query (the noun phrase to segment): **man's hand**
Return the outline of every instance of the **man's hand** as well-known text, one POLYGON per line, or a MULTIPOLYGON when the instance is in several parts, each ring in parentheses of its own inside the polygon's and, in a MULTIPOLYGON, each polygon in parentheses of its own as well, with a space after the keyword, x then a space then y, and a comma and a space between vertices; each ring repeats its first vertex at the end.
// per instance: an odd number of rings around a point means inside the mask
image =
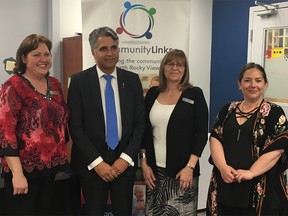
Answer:
POLYGON ((110 165, 103 161, 99 163, 94 169, 99 176, 106 182, 108 182, 113 181, 116 177, 117 179, 118 175, 110 165))
POLYGON ((116 172, 118 176, 119 175, 125 171, 129 165, 127 161, 121 158, 119 158, 112 164, 111 168, 112 166, 112 168, 115 172, 115 174, 116 172))

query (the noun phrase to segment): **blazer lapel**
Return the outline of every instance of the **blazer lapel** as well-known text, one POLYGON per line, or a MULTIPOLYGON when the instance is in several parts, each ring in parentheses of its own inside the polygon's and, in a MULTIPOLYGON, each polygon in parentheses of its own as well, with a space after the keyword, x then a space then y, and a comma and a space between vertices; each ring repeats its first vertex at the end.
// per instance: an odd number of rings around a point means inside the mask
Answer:
POLYGON ((91 98, 96 98, 92 101, 91 102, 91 106, 95 107, 95 112, 99 113, 99 117, 98 115, 100 121, 103 122, 103 127, 105 128, 104 112, 103 109, 102 101, 100 87, 99 79, 98 74, 96 68, 96 66, 95 66, 91 68, 88 78, 89 78, 87 83, 90 87, 91 92, 88 93, 95 95, 91 98))
POLYGON ((117 75, 118 83, 119 97, 121 113, 122 127, 122 134, 124 134, 125 130, 125 126, 124 128, 126 117, 126 111, 125 113, 126 104, 130 102, 127 99, 127 95, 125 85, 125 81, 124 77, 121 73, 121 69, 117 68, 117 75))

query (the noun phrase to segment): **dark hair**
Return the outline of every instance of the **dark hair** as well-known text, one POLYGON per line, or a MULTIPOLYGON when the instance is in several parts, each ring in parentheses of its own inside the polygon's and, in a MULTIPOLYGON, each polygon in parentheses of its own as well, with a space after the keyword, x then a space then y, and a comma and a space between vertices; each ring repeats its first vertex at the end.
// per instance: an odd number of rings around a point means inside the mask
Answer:
POLYGON ((119 38, 115 31, 109 27, 105 27, 107 26, 103 27, 100 27, 92 31, 89 35, 89 39, 90 47, 92 51, 96 48, 97 48, 98 44, 97 45, 98 38, 103 36, 107 37, 111 37, 115 42, 116 40, 118 44, 119 42, 119 38))
POLYGON ((240 83, 246 71, 250 69, 255 68, 262 72, 262 76, 263 76, 265 82, 268 83, 268 81, 266 73, 264 68, 260 65, 253 62, 250 62, 245 65, 243 67, 240 72, 238 78, 238 80, 240 83))
POLYGON ((39 43, 45 43, 48 48, 49 52, 51 52, 52 47, 52 43, 49 39, 42 35, 36 34, 32 34, 28 36, 22 41, 22 42, 19 47, 16 54, 16 61, 15 66, 13 70, 13 74, 14 73, 24 74, 26 70, 26 65, 22 60, 22 56, 26 57, 28 53, 38 48, 39 43))
POLYGON ((173 61, 173 60, 177 61, 177 62, 185 65, 185 69, 184 74, 181 81, 180 82, 178 88, 183 91, 184 90, 187 88, 192 86, 189 82, 189 67, 187 58, 185 54, 182 50, 176 49, 172 49, 165 55, 161 62, 159 72, 159 88, 158 86, 159 91, 164 91, 167 87, 167 80, 164 73, 164 69, 165 65, 173 61))

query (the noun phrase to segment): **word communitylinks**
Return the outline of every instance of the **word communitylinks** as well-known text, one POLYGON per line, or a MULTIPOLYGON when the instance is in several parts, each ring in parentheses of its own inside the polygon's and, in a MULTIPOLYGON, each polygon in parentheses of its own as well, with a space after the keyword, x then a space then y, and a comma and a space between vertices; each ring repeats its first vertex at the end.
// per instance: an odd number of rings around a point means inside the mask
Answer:
POLYGON ((119 47, 120 51, 120 53, 133 54, 137 53, 142 54, 148 54, 146 55, 153 54, 165 54, 171 50, 173 49, 165 46, 155 46, 149 47, 142 45, 139 47, 119 47))

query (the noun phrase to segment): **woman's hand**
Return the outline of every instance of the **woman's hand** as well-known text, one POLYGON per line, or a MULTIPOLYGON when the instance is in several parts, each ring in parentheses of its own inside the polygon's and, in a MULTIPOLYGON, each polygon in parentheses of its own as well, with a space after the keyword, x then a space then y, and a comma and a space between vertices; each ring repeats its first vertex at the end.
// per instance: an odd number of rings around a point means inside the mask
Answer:
POLYGON ((27 194, 28 192, 28 183, 26 178, 23 173, 21 174, 17 174, 13 175, 12 182, 14 191, 13 189, 13 195, 27 194))
POLYGON ((220 170, 221 174, 221 176, 223 180, 225 183, 229 183, 236 182, 237 180, 235 176, 237 175, 237 171, 235 169, 228 165, 225 166, 225 167, 220 170))
POLYGON ((13 195, 23 194, 27 194, 28 192, 28 182, 25 176, 24 175, 21 163, 19 157, 9 156, 5 156, 5 159, 12 173, 12 179, 13 191, 13 195))
POLYGON ((142 161, 142 160, 145 160, 143 159, 142 158, 141 162, 142 173, 146 184, 149 189, 151 189, 155 188, 155 183, 156 179, 154 175, 153 171, 150 166, 149 167, 146 161, 142 161))
POLYGON ((193 174, 193 170, 187 166, 185 167, 181 170, 180 171, 176 176, 176 179, 179 179, 180 184, 179 186, 181 191, 184 191, 188 189, 192 186, 193 174))
POLYGON ((241 181, 248 180, 250 180, 254 178, 253 173, 249 170, 238 169, 237 172, 236 176, 235 176, 238 182, 241 183, 241 181))

